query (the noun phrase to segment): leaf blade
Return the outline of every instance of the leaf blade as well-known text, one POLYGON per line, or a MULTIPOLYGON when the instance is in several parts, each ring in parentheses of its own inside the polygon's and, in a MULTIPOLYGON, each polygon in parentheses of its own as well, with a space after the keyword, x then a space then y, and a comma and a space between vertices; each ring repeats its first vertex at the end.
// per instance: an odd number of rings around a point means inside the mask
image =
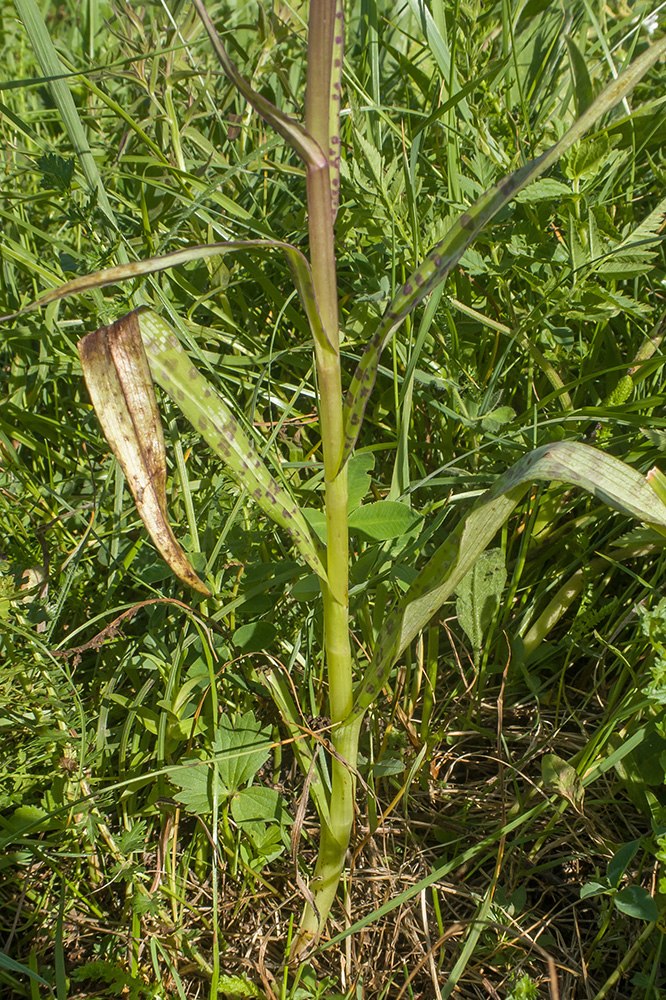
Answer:
POLYGON ((166 484, 166 455, 161 422, 151 375, 143 345, 136 313, 130 313, 113 324, 88 334, 77 345, 87 387, 102 429, 124 473, 139 513, 158 551, 181 580, 207 596, 210 592, 194 571, 171 528, 167 511, 166 484))
POLYGON ((512 512, 532 481, 554 480, 581 487, 614 509, 658 528, 666 528, 666 508, 645 477, 613 456, 577 442, 559 442, 537 449, 525 456, 498 479, 491 489, 484 494, 422 569, 407 593, 385 620, 377 639, 374 656, 357 691, 350 718, 362 715, 373 701, 389 668, 412 640, 453 592, 512 512))
POLYGON ((273 477, 257 452, 253 442, 221 398, 214 391, 206 379, 193 365, 168 323, 151 310, 143 308, 139 312, 140 329, 153 376, 211 447, 225 462, 241 485, 245 487, 268 516, 287 531, 306 562, 323 579, 327 578, 321 555, 300 509, 291 496, 273 477))

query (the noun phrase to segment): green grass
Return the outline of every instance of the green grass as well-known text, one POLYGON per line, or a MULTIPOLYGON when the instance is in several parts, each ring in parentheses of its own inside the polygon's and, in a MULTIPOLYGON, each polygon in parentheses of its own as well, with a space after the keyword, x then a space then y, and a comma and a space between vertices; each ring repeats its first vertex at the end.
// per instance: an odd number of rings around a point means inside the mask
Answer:
MULTIPOLYGON (((178 537, 217 596, 205 603, 175 582, 150 543, 95 419, 82 379, 75 341, 144 301, 154 303, 176 325, 198 366, 234 406, 304 507, 320 506, 321 462, 310 335, 282 257, 244 253, 205 261, 54 305, 2 326, 0 681, 0 865, 0 982, 11 997, 56 996, 196 997, 249 995, 295 997, 457 995, 547 998, 551 956, 562 997, 654 999, 666 993, 661 967, 663 936, 647 897, 663 920, 660 837, 666 826, 661 537, 569 489, 537 487, 495 540, 508 576, 477 643, 464 627, 460 593, 392 673, 364 728, 352 871, 320 952, 294 978, 279 968, 301 902, 287 824, 247 825, 216 796, 217 824, 177 781, 179 762, 211 759, 219 713, 235 722, 252 710, 270 750, 251 787, 272 788, 296 818, 303 785, 287 730, 256 673, 276 662, 312 731, 327 735, 320 603, 282 534, 257 510, 165 397, 169 509, 178 537), (557 611, 532 645, 529 633, 554 597, 557 611), (633 841, 638 847, 625 866, 612 858, 633 841)), ((353 534, 352 621, 359 661, 420 553, 430 554, 475 498, 527 450, 559 439, 592 442, 643 472, 664 462, 661 322, 665 309, 663 60, 619 109, 484 230, 444 288, 411 316, 384 356, 359 443, 359 491, 406 502, 425 519, 422 532, 379 543, 353 534)), ((50 85, 45 40, 29 38, 12 5, 3 2, 0 34, 2 161, 0 313, 9 313, 77 274, 213 240, 269 238, 304 244, 304 170, 223 78, 189 6, 90 3, 43 8, 66 81, 50 85)), ((386 303, 456 217, 495 181, 554 143, 612 75, 664 32, 639 26, 654 5, 439 3, 394 5, 365 0, 347 5, 341 206, 336 227, 345 372, 348 380, 386 303)), ((254 86, 290 115, 303 111, 305 4, 210 6, 233 57, 254 86)), ((303 880, 312 873, 318 824, 306 811, 298 851, 303 880)))

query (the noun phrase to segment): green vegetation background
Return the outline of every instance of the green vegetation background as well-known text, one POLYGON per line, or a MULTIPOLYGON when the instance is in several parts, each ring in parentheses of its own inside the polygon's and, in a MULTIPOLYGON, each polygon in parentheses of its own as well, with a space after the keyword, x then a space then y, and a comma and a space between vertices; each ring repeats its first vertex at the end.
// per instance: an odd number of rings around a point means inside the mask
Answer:
MULTIPOLYGON (((228 974, 219 996, 268 995, 262 973, 278 997, 428 995, 437 976, 423 956, 452 923, 459 927, 432 954, 445 971, 459 961, 462 996, 485 996, 484 978, 500 996, 547 996, 548 965, 533 943, 558 960, 562 997, 661 998, 660 835, 666 829, 663 550, 661 539, 569 491, 537 490, 496 542, 509 575, 478 636, 453 601, 441 616, 435 689, 418 647, 393 677, 364 737, 357 843, 391 804, 373 853, 358 856, 351 917, 371 916, 350 968, 339 967, 345 943, 323 952, 295 985, 278 973, 281 940, 300 904, 288 836, 301 788, 277 715, 254 673, 271 658, 288 668, 304 714, 316 729, 323 698, 318 599, 284 543, 166 401, 163 410, 170 457, 170 512, 179 537, 216 594, 205 606, 172 578, 149 542, 89 405, 76 352, 76 340, 145 300, 176 320, 198 364, 234 404, 306 506, 317 507, 320 481, 311 344, 282 259, 247 255, 195 265, 56 305, 2 327, 0 437, 0 844, 0 983, 14 997, 56 996, 205 996, 215 948, 228 974), (177 763, 216 753, 207 692, 212 669, 232 740, 259 733, 267 750, 236 782, 223 818, 220 932, 211 925, 208 788, 178 780, 177 763), (373 857, 398 901, 411 883, 476 843, 481 846, 447 884, 379 919, 371 917, 383 899, 366 876, 373 857), (565 615, 528 657, 523 640, 548 603, 572 579, 577 593, 565 615), (383 969, 364 964, 392 935, 397 943, 383 969), (250 808, 253 789, 262 788, 261 818, 250 808)), ((531 447, 562 439, 591 441, 644 472, 662 461, 666 442, 661 343, 664 309, 665 67, 661 63, 595 133, 508 207, 467 253, 437 300, 433 322, 419 338, 421 309, 387 352, 359 444, 357 496, 403 498, 436 543, 466 504, 531 447)), ((109 265, 212 240, 267 237, 304 244, 304 171, 221 76, 188 3, 43 3, 41 7, 92 155, 76 158, 72 137, 13 5, 0 6, 0 127, 2 138, 0 313, 10 313, 63 280, 109 265)), ((459 212, 499 178, 552 144, 611 76, 663 30, 664 12, 651 3, 443 0, 396 3, 355 0, 347 5, 341 204, 336 230, 347 377, 384 305, 459 212)), ((234 59, 258 89, 291 114, 302 114, 306 4, 210 4, 234 59)), ((388 543, 358 531, 351 604, 373 579, 385 601, 410 578, 411 528, 388 543), (397 555, 405 579, 387 572, 397 555)), ((304 876, 313 860, 307 821, 300 848, 304 876)))

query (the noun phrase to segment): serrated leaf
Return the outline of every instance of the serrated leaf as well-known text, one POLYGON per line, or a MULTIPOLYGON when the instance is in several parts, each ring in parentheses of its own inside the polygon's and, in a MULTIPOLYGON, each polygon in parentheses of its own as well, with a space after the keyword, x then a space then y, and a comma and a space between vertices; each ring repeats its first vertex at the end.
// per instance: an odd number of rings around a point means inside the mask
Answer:
POLYGON ((213 750, 216 757, 220 779, 230 793, 236 792, 253 777, 269 758, 272 746, 270 726, 264 727, 251 711, 246 713, 233 724, 227 717, 221 720, 213 741, 213 750))
POLYGON ((476 654, 481 650, 484 637, 499 607, 502 593, 506 582, 506 570, 504 553, 499 549, 489 549, 480 555, 473 567, 460 583, 456 591, 457 595, 456 610, 460 624, 470 641, 476 654))
POLYGON ((141 517, 158 551, 180 579, 201 593, 209 594, 208 589, 195 572, 173 533, 168 519, 166 489, 166 457, 162 427, 150 370, 144 349, 137 315, 134 311, 111 325, 88 334, 77 343, 84 376, 93 405, 107 440, 123 471, 141 517))
POLYGON ((319 576, 326 578, 324 566, 304 516, 291 496, 273 477, 257 452, 251 439, 223 401, 200 372, 194 367, 168 323, 151 310, 143 309, 139 311, 140 328, 153 377, 173 399, 190 422, 201 434, 213 450, 222 457, 241 485, 246 488, 266 514, 287 531, 304 559, 319 576))
POLYGON ((497 480, 494 486, 480 498, 466 517, 461 521, 420 572, 403 599, 385 618, 376 642, 374 656, 358 689, 351 715, 355 717, 363 714, 378 693, 386 673, 406 647, 450 596, 508 518, 532 481, 560 481, 581 487, 606 504, 643 522, 666 529, 666 508, 643 475, 608 454, 579 443, 559 442, 538 449, 528 454, 497 480))
POLYGON ((656 902, 650 893, 641 886, 631 885, 620 890, 615 897, 615 905, 617 909, 629 916, 651 922, 656 922, 659 918, 659 912, 656 902))
POLYGON ((147 821, 141 820, 134 824, 130 830, 124 830, 117 841, 118 850, 123 855, 129 855, 143 850, 145 846, 147 827, 147 821))
POLYGON ((536 181, 525 190, 520 192, 515 199, 517 203, 532 203, 543 200, 558 200, 568 197, 572 197, 573 193, 571 186, 564 183, 553 178, 543 178, 536 181))
POLYGON ((363 505, 352 512, 349 518, 349 529, 353 532, 361 532, 367 537, 375 541, 386 540, 399 537, 414 528, 423 519, 406 505, 396 501, 382 500, 375 503, 363 505))
POLYGON ((259 823, 276 823, 280 825, 287 825, 293 822, 287 811, 285 800, 276 789, 253 785, 241 790, 231 798, 231 813, 236 823, 240 826, 259 823))
POLYGON ((584 788, 577 772, 569 763, 555 754, 545 754, 541 761, 542 775, 546 787, 556 792, 571 803, 578 812, 582 811, 584 796, 584 788))
POLYGON ((170 782, 181 790, 173 796, 187 811, 195 815, 207 815, 211 813, 213 808, 213 797, 217 787, 218 800, 222 800, 229 795, 229 791, 220 780, 218 775, 217 785, 214 781, 214 768, 212 762, 190 759, 184 759, 181 765, 168 769, 167 774, 170 782))

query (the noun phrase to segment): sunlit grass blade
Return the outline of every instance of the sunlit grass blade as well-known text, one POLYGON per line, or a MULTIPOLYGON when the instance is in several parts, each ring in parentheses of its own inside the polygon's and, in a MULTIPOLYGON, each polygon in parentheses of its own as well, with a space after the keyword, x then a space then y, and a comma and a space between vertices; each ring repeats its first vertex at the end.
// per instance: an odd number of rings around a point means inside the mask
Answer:
POLYGON ((650 68, 666 51, 665 37, 644 52, 619 78, 611 82, 559 141, 540 156, 512 173, 486 192, 470 209, 461 215, 444 238, 439 242, 407 280, 392 301, 364 352, 351 382, 345 402, 345 441, 343 462, 348 459, 358 438, 368 400, 373 390, 382 351, 404 320, 421 301, 444 280, 479 233, 507 203, 551 166, 587 132, 601 115, 610 110, 632 90, 650 68))
POLYGON ((188 585, 205 594, 209 593, 208 589, 195 573, 173 533, 168 520, 166 490, 166 454, 161 422, 150 371, 143 346, 136 313, 131 313, 113 324, 86 335, 78 345, 85 380, 102 429, 125 475, 140 515, 157 549, 175 573, 188 585))
POLYGON ((501 476, 490 490, 479 499, 471 511, 449 536, 422 570, 397 608, 387 616, 378 636, 373 660, 355 696, 352 717, 362 715, 374 700, 391 665, 449 597, 520 501, 530 483, 537 481, 562 482, 580 487, 604 503, 626 515, 660 528, 666 528, 666 507, 645 477, 626 464, 606 453, 580 443, 563 442, 544 446, 528 454, 501 476))
POLYGON ((258 454, 251 439, 223 401, 193 365, 167 322, 151 310, 141 309, 139 313, 140 329, 153 377, 170 396, 215 452, 222 457, 240 484, 245 488, 269 517, 287 531, 305 561, 323 579, 327 578, 320 553, 302 513, 288 492, 277 483, 258 454))

